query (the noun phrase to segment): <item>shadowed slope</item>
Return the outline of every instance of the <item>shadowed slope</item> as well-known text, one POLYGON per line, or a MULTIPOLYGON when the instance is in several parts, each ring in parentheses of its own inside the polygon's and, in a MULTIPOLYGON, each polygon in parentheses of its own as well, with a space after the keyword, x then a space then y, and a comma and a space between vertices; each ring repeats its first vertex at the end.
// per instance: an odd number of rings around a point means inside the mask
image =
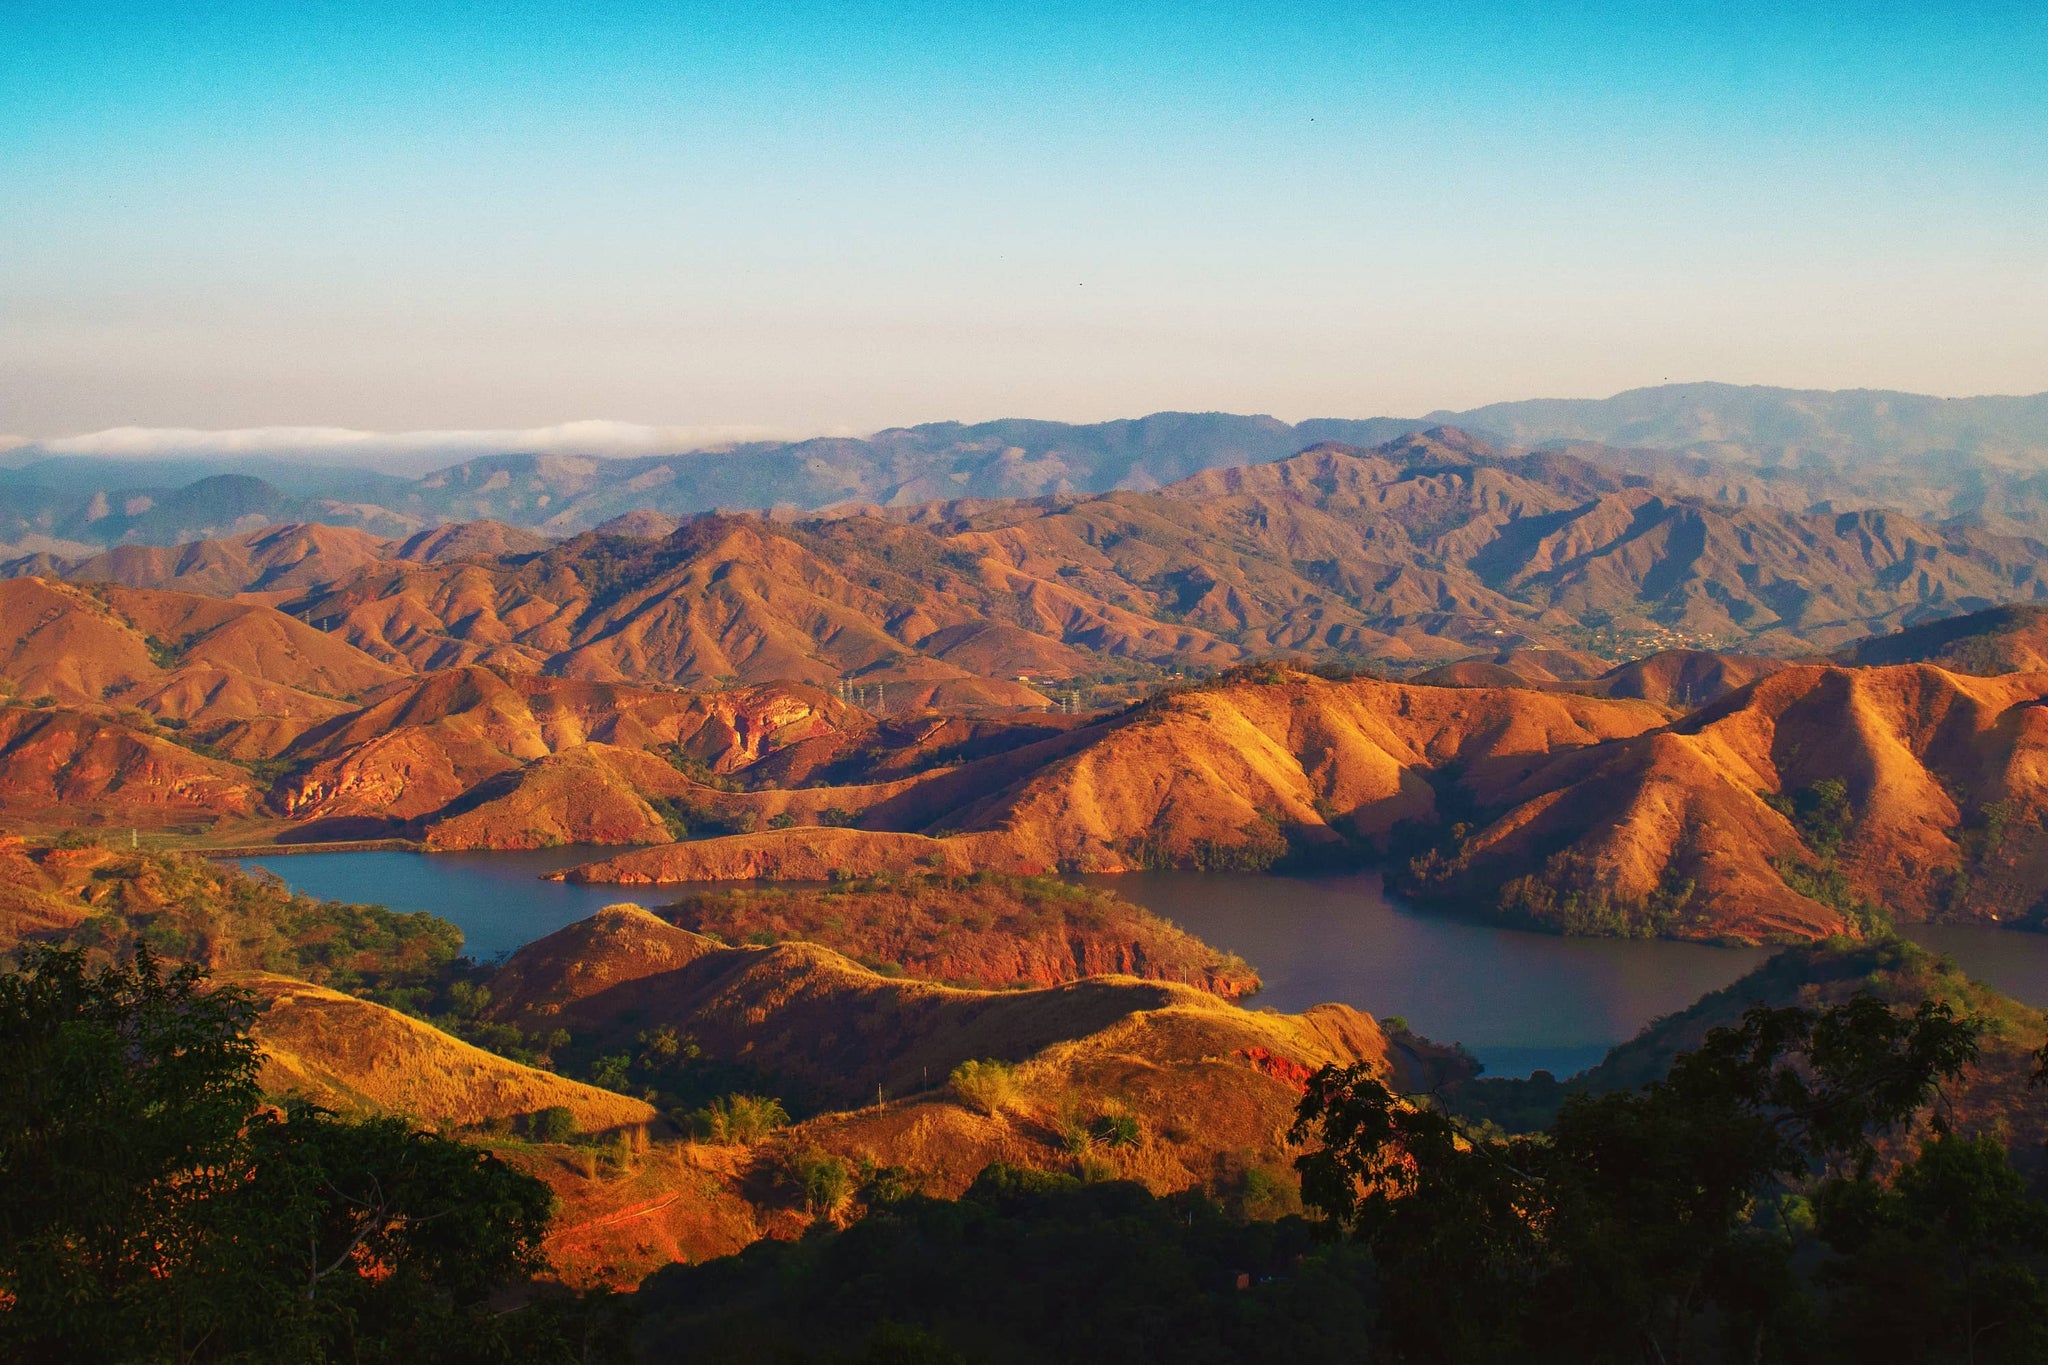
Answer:
POLYGON ((1883 665, 1916 662, 1932 663, 1951 671, 1991 676, 2010 672, 2048 670, 2048 607, 2009 605, 1919 625, 1894 634, 1861 641, 1839 653, 1840 662, 1859 665, 1883 665))
MULTIPOLYGON (((1930 998, 1982 1023, 1981 1052, 1955 1086, 1945 1087, 1936 1113, 1963 1136, 1994 1135, 2022 1167, 2040 1171, 2048 1118, 2030 1081, 2035 1052, 2048 1028, 2048 1016, 1966 978, 1952 962, 1896 937, 1869 942, 1813 944, 1787 949, 1733 984, 1647 1026, 1634 1038, 1613 1049, 1600 1064, 1563 1085, 1547 1080, 1469 1080, 1450 1088, 1452 1106, 1520 1130, 1547 1123, 1568 1093, 1629 1090, 1666 1076, 1677 1055, 1697 1049, 1711 1028, 1735 1026, 1750 1006, 1817 1008, 1844 1003, 1859 990, 1869 990, 1894 1008, 1911 1008, 1930 998)), ((1924 1128, 1893 1137, 1889 1150, 1906 1153, 1924 1136, 1924 1128)))

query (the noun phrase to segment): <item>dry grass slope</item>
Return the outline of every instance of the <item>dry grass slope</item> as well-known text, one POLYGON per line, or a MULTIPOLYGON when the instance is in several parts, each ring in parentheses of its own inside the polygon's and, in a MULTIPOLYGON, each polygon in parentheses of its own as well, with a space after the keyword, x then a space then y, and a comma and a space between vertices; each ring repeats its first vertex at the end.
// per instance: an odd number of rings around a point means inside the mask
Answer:
POLYGON ((399 1113, 428 1124, 476 1125, 529 1115, 553 1107, 568 1107, 582 1132, 597 1132, 648 1124, 658 1116, 646 1103, 524 1066, 460 1041, 419 1020, 376 1004, 301 981, 265 974, 225 974, 220 981, 253 990, 265 1006, 254 1034, 265 1052, 261 1083, 272 1095, 294 1094, 343 1113, 399 1113))

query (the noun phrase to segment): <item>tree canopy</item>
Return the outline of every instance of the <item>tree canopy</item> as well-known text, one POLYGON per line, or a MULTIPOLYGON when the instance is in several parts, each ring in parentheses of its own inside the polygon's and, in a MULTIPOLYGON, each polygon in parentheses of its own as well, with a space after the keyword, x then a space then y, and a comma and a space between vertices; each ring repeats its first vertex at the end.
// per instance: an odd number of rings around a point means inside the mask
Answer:
POLYGON ((245 992, 209 986, 194 966, 167 971, 145 945, 127 961, 91 971, 82 951, 31 948, 20 971, 0 976, 0 1356, 15 1360, 467 1360, 568 1358, 557 1319, 534 1313, 516 1327, 484 1309, 485 1297, 537 1271, 553 1200, 546 1186, 485 1152, 387 1118, 351 1123, 312 1106, 266 1107, 257 1089, 258 1050, 248 1033, 257 1008, 245 992))
POLYGON ((2048 1249, 2040 1214, 1996 1146, 1953 1137, 1935 1112, 1922 1152, 1888 1181, 1877 1178, 1880 1148, 1976 1056, 1979 1025, 1933 1000, 1902 1012, 1862 993, 1824 1009, 1752 1007, 1739 1026, 1713 1030, 1661 1080, 1634 1091, 1573 1095, 1547 1131, 1509 1138, 1463 1125, 1431 1106, 1397 1097, 1365 1067, 1326 1068, 1312 1079, 1294 1134, 1317 1145, 1299 1160, 1305 1201, 1370 1248, 1380 1288, 1379 1339, 1388 1359, 1419 1362, 1642 1362, 1858 1359, 1878 1299, 1915 1316, 1916 1333, 1886 1339, 1885 1360, 2032 1360, 2048 1325, 2035 1258, 2048 1249), (1812 1244, 1817 1240, 1833 1255, 1820 1277, 1801 1273, 1794 1254, 1812 1244), (1914 1294, 1890 1298, 1887 1280, 1913 1280, 1914 1294))

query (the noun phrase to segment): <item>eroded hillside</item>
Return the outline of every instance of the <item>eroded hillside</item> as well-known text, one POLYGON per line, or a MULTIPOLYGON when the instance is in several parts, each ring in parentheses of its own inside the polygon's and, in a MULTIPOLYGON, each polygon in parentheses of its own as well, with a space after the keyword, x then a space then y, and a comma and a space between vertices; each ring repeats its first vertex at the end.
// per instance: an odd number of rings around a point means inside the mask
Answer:
POLYGON ((1516 688, 1430 687, 1280 673, 1172 694, 1125 715, 932 776, 865 810, 854 829, 761 831, 634 852, 564 874, 578 880, 641 883, 911 870, 1114 871, 1145 867, 1245 868, 1380 861, 1403 891, 1450 910, 1575 931, 1769 940, 1865 931, 1884 916, 2028 921, 2048 893, 2048 850, 2043 845, 2046 674, 1979 679, 1918 665, 1868 669, 1798 666, 1776 670, 1680 718, 1645 701, 1516 688))
POLYGON ((1516 646, 1628 656, 1661 646, 1737 647, 1779 655, 1837 647, 1875 631, 2045 593, 2040 542, 1961 520, 1925 521, 1875 505, 1844 511, 1790 500, 1718 501, 1692 485, 1628 471, 1620 452, 1505 451, 1456 428, 1433 428, 1370 449, 1325 443, 1288 457, 1204 471, 1148 491, 1064 492, 1022 501, 917 501, 800 519, 631 512, 554 545, 497 523, 434 527, 401 542, 323 528, 285 527, 163 551, 128 547, 82 562, 22 561, 21 570, 210 592, 257 592, 391 665, 425 670, 478 662, 618 682, 856 681, 893 710, 1043 705, 1048 684, 1221 665, 1287 651, 1413 669, 1516 646))

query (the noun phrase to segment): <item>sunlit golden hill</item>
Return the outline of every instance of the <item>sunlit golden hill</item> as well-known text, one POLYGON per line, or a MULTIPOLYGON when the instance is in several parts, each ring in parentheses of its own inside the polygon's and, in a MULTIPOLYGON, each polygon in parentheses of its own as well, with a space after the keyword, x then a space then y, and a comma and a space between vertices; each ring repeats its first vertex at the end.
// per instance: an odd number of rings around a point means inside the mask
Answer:
POLYGON ((592 880, 698 880, 751 875, 802 877, 805 866, 835 862, 847 872, 910 871, 929 859, 950 869, 1119 871, 1151 866, 1255 867, 1270 864, 1291 846, 1385 845, 1402 823, 1433 824, 1440 816, 1432 773, 1448 768, 1521 771, 1543 756, 1657 728, 1669 715, 1648 703, 1523 690, 1420 687, 1370 680, 1334 681, 1274 669, 1270 681, 1243 680, 1169 694, 1123 715, 932 776, 862 815, 859 830, 770 832, 630 854, 579 874, 592 880))
MULTIPOLYGON (((988 618, 949 594, 861 564, 828 562, 780 528, 749 518, 709 518, 690 523, 664 541, 590 535, 518 562, 380 566, 293 607, 301 616, 377 655, 428 668, 473 661, 504 662, 595 681, 779 681, 827 683, 855 675, 922 689, 922 698, 961 704, 1040 705, 1044 699, 1026 686, 951 663, 945 654, 961 648, 985 667, 995 658, 977 630, 988 618), (922 655, 916 644, 949 629, 960 637, 922 655)), ((1030 642, 1018 641, 997 662, 1010 674, 1043 671, 1047 661, 1073 661, 1050 641, 1041 659, 1030 642)), ((1179 649, 1182 633, 1132 618, 1126 628, 1159 636, 1150 653, 1169 658, 1179 649)), ((1118 614, 1076 599, 1075 608, 1099 623, 1118 614)))
POLYGON ((60 577, 81 583, 104 582, 135 588, 178 591, 225 597, 248 593, 291 596, 357 571, 390 556, 395 543, 354 528, 294 522, 227 538, 193 542, 175 547, 121 545, 92 557, 63 564, 60 577))
POLYGON ((1177 984, 1106 975, 1028 991, 968 990, 872 971, 822 946, 801 941, 731 947, 679 928, 637 906, 621 904, 516 951, 492 980, 494 1018, 529 1029, 565 1028, 580 1041, 601 1048, 631 1044, 638 1031, 665 1024, 696 1040, 710 1057, 745 1063, 808 1104, 857 1105, 880 1085, 886 1094, 911 1094, 945 1078, 959 1062, 987 1057, 1020 1063, 1057 1045, 1088 1037, 1129 1016, 1176 1011, 1225 1021, 1248 1040, 1303 1059, 1378 1042, 1370 1019, 1342 1006, 1321 1006, 1298 1018, 1241 1010, 1209 992, 1177 984))
POLYGON ((888 1167, 932 1194, 956 1194, 991 1160, 1070 1170, 1079 1157, 1158 1190, 1227 1189, 1250 1167, 1283 1174, 1293 1153, 1283 1136, 1308 1074, 1325 1062, 1368 1061, 1404 1090, 1428 1089, 1471 1074, 1471 1063, 1455 1052, 1384 1028, 1361 1012, 1330 1004, 1293 1016, 1246 1010, 1192 987, 1107 976, 1034 991, 969 991, 879 975, 813 944, 727 948, 633 907, 621 905, 516 952, 491 982, 501 1020, 568 1031, 603 1048, 630 1047, 648 1029, 672 1027, 715 1058, 752 1067, 762 1090, 824 1111, 745 1147, 689 1148, 668 1156, 624 1157, 604 1167, 536 1161, 565 1200, 557 1249, 575 1273, 626 1284, 668 1259, 725 1253, 768 1232, 795 1236, 809 1220, 800 1189, 792 1199, 783 1173, 800 1153, 825 1153, 858 1167, 888 1167), (971 1060, 1009 1063, 991 1089, 960 1093, 947 1084, 954 1067, 971 1060), (1098 1145, 1087 1133, 1118 1116, 1117 1141, 1098 1145))
POLYGON ((436 672, 384 690, 368 705, 305 734, 284 756, 293 768, 272 793, 272 808, 303 826, 361 831, 420 829, 435 847, 529 847, 562 842, 662 842, 673 836, 655 801, 714 802, 762 821, 793 808, 811 817, 834 801, 863 805, 861 793, 808 798, 804 792, 727 793, 703 785, 798 745, 831 754, 846 745, 875 743, 875 720, 818 688, 763 686, 704 693, 638 688, 468 666, 436 672))
POLYGON ((1554 758, 1474 794, 1488 815, 1436 865, 1409 879, 1410 890, 1454 903, 1495 903, 1543 918, 1577 895, 1585 912, 1635 916, 1662 896, 1669 930, 1759 938, 1820 935, 1854 925, 1856 899, 1878 903, 1908 918, 2026 919, 2048 888, 2037 818, 2044 807, 2048 728, 2040 703, 2048 694, 2048 673, 1979 679, 1914 665, 1869 670, 1799 666, 1778 671, 1665 729, 1554 758), (1843 784, 1847 814, 1802 816, 1798 809, 1828 782, 1843 784))
POLYGON ((1978 679, 1922 665, 1875 669, 1790 666, 1772 672, 1680 719, 1648 702, 1518 688, 1425 687, 1279 673, 1171 694, 1128 714, 932 776, 865 810, 854 829, 762 831, 630 853, 565 874, 575 880, 639 883, 757 877, 821 878, 829 872, 1115 870, 1157 866, 1248 868, 1335 858, 1383 859, 1402 890, 1450 909, 1580 931, 1769 939, 1851 932, 1879 906, 1906 917, 2028 919, 2048 890, 2048 846, 2039 834, 2048 743, 2041 720, 2048 673, 1978 679), (1842 812, 1815 814, 1830 783, 1841 783, 1842 812))
POLYGON ((0 817, 10 829, 38 828, 58 830, 86 827, 153 827, 249 818, 259 814, 263 789, 245 768, 205 756, 171 740, 68 708, 11 705, 0 710, 0 817))
POLYGON ((271 608, 192 594, 103 586, 90 588, 26 578, 0 582, 0 679, 17 699, 49 699, 61 705, 131 709, 152 722, 174 723, 235 756, 262 757, 273 755, 312 724, 353 710, 347 699, 401 678, 403 670, 380 663, 341 641, 271 608))
POLYGON ((1252 966, 1207 944, 1110 890, 1044 877, 1021 878, 982 873, 963 877, 922 876, 816 886, 787 885, 698 892, 658 912, 676 925, 732 943, 817 942, 878 970, 971 987, 1049 986, 1089 976, 1122 975, 1194 985, 1232 1000, 1256 991, 1261 983, 1252 966))
POLYGON ((493 1120, 523 1119, 549 1108, 568 1108, 579 1131, 594 1133, 649 1124, 658 1116, 645 1102, 519 1064, 461 1041, 419 1020, 371 1002, 302 981, 268 974, 226 973, 218 982, 252 991, 263 1007, 253 1034, 264 1052, 260 1083, 271 1095, 299 1097, 346 1114, 396 1113, 427 1124, 481 1125, 493 1120))

